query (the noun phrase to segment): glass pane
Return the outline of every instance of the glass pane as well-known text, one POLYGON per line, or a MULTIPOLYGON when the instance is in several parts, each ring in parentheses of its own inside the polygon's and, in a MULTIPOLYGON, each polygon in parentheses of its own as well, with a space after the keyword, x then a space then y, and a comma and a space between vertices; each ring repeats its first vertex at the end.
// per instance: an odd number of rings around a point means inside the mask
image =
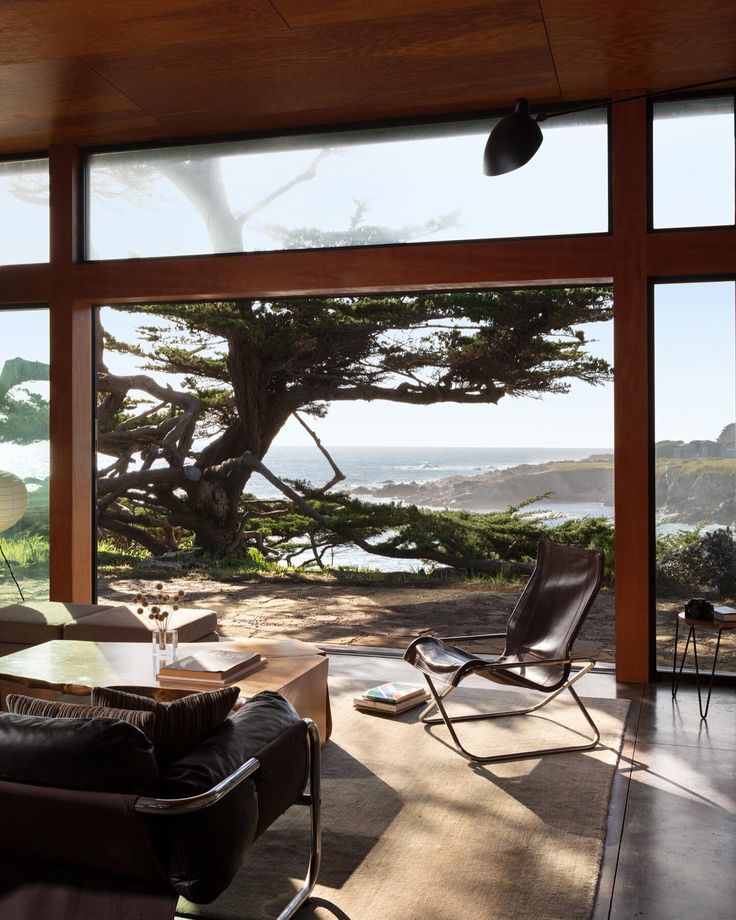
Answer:
POLYGON ((49 184, 48 159, 0 163, 0 243, 0 265, 49 262, 49 184))
POLYGON ((99 312, 104 344, 98 378, 98 588, 101 599, 131 601, 131 585, 166 583, 166 593, 187 592, 187 604, 217 605, 225 635, 287 633, 304 638, 406 647, 407 636, 428 630, 444 635, 501 631, 532 567, 538 541, 543 534, 576 545, 600 545, 607 550, 607 581, 580 635, 610 658, 614 650, 613 527, 612 303, 608 288, 545 289, 426 294, 106 307, 99 312), (287 482, 324 519, 316 522, 283 486, 287 482), (249 454, 263 460, 271 477, 248 467, 249 454), (262 574, 259 584, 245 588, 237 577, 262 574))
POLYGON ((658 228, 733 225, 735 217, 734 99, 726 96, 718 98, 654 104, 653 143, 653 227, 658 228))
MULTIPOLYGON (((660 668, 672 668, 675 617, 690 597, 704 597, 715 605, 734 605, 736 588, 736 546, 734 528, 736 509, 736 352, 735 286, 734 282, 660 285, 655 288, 655 447, 657 658, 660 668)), ((701 629, 697 635, 700 665, 710 668, 715 644, 713 634, 701 629)), ((736 671, 736 644, 723 639, 718 670, 736 671)), ((683 649, 685 636, 680 629, 680 653, 683 649)), ((694 666, 691 654, 686 665, 694 666)))
POLYGON ((0 604, 18 603, 21 599, 48 600, 49 554, 49 442, 48 438, 49 410, 49 325, 47 309, 5 309, 0 312, 0 543, 8 562, 0 561, 0 604))
POLYGON ((482 174, 482 153, 493 121, 258 141, 93 155, 89 161, 90 212, 91 226, 89 258, 100 259, 366 245, 389 243, 599 232, 608 230, 608 162, 605 112, 551 119, 544 126, 544 142, 538 154, 521 170, 493 179, 482 174))

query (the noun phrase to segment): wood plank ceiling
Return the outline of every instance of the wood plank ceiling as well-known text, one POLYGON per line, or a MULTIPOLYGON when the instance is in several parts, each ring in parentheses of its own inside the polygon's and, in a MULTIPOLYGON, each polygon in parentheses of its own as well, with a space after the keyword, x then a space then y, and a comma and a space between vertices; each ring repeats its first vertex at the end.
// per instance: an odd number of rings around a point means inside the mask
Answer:
POLYGON ((712 79, 736 72, 736 4, 731 0, 604 0, 121 0, 4 0, 0 5, 0 153, 39 151, 61 141, 89 146, 287 129, 295 127, 473 111, 504 107, 520 95, 545 103, 607 97, 712 79))

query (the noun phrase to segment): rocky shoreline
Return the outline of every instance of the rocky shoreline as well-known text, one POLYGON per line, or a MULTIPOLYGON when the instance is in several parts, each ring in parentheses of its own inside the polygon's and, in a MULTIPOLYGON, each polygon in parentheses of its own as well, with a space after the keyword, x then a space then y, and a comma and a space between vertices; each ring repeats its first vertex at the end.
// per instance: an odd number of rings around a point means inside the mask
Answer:
MULTIPOLYGON (((525 464, 502 470, 493 470, 473 476, 453 476, 425 482, 386 482, 376 487, 354 487, 350 493, 363 499, 379 501, 396 501, 428 508, 485 512, 503 509, 545 494, 554 503, 585 503, 612 506, 614 490, 614 467, 612 454, 602 454, 576 461, 555 461, 539 464, 525 464)), ((736 459, 717 458, 667 459, 659 458, 656 464, 655 494, 660 519, 692 524, 708 522, 724 526, 733 524, 736 519, 736 459)))

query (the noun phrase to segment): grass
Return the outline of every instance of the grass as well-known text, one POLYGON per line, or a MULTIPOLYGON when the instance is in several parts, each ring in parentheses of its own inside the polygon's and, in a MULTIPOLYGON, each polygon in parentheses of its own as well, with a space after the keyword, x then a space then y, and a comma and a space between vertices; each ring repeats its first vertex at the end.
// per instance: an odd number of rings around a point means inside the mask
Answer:
POLYGON ((701 458, 685 459, 659 458, 656 462, 656 469, 658 473, 667 470, 668 474, 683 473, 698 475, 704 473, 733 477, 736 464, 734 458, 701 458))
MULTIPOLYGON (((49 582, 49 537, 36 534, 19 534, 14 536, 4 537, 0 543, 26 600, 48 600, 49 582)), ((0 605, 20 602, 20 596, 4 561, 0 559, 0 605)))
POLYGON ((495 573, 478 573, 470 575, 458 570, 443 568, 420 567, 412 571, 383 571, 367 567, 355 567, 339 566, 307 569, 282 566, 269 561, 255 549, 250 549, 246 556, 217 557, 201 553, 182 560, 180 566, 172 566, 171 561, 155 559, 144 550, 117 547, 112 541, 100 541, 98 548, 98 570, 101 576, 111 578, 165 579, 178 576, 199 576, 213 580, 225 580, 243 578, 309 582, 330 581, 343 585, 398 586, 429 586, 453 584, 482 583, 517 587, 525 582, 525 578, 512 576, 502 569, 495 573))
POLYGON ((113 576, 162 577, 183 571, 193 573, 199 573, 212 578, 277 572, 282 571, 281 567, 269 561, 255 549, 249 549, 246 554, 220 557, 204 553, 198 553, 182 558, 180 566, 176 564, 177 559, 158 559, 142 548, 131 546, 123 548, 108 540, 99 540, 97 554, 98 571, 102 574, 113 576))
POLYGON ((573 472, 578 473, 582 471, 597 471, 602 470, 609 471, 613 469, 614 464, 613 459, 607 460, 588 459, 577 461, 550 461, 549 463, 538 465, 543 472, 573 472))
POLYGON ((5 555, 13 566, 23 569, 29 569, 48 568, 49 562, 49 537, 36 534, 21 534, 16 536, 6 537, 0 540, 5 555))

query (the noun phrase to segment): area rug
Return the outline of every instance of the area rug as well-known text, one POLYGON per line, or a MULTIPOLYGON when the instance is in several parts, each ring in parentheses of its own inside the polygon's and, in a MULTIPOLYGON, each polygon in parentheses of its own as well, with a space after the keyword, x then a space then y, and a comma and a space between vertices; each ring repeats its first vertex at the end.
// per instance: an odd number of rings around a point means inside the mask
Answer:
MULTIPOLYGON (((441 726, 428 729, 418 721, 418 708, 393 718, 354 711, 351 699, 365 688, 362 682, 331 680, 334 709, 334 733, 323 753, 323 864, 312 902, 300 911, 297 920, 518 920, 587 920, 592 912, 604 841, 611 786, 621 746, 628 702, 588 698, 586 702, 601 731, 602 746, 592 752, 563 754, 495 765, 470 765, 446 745, 447 731, 441 726)), ((243 868, 226 893, 213 904, 199 909, 181 900, 177 911, 183 916, 215 916, 235 920, 273 920, 301 884, 308 852, 308 809, 294 806, 272 826, 249 852, 243 868)), ((490 753, 492 749, 575 743, 587 726, 573 702, 554 701, 537 715, 462 725, 461 739, 490 753)), ((473 689, 455 694, 470 709, 508 708, 528 699, 521 694, 473 689)))

